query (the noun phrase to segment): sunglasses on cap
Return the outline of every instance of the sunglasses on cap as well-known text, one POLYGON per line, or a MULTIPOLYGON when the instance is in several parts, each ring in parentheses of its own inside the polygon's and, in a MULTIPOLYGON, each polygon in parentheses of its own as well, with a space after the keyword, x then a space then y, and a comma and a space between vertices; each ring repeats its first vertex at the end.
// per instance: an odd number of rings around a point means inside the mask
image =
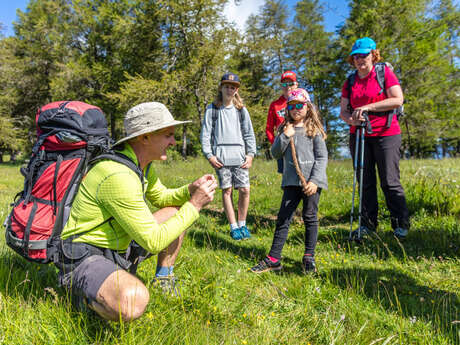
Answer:
POLYGON ((370 53, 364 54, 358 54, 360 53, 352 55, 354 59, 356 59, 363 58, 363 59, 368 57, 370 53))
POLYGON ((294 104, 288 104, 287 107, 288 110, 293 110, 294 108, 298 110, 301 110, 305 105, 305 103, 298 103, 294 104))
POLYGON ((294 82, 282 82, 281 85, 283 88, 289 87, 294 85, 294 82))

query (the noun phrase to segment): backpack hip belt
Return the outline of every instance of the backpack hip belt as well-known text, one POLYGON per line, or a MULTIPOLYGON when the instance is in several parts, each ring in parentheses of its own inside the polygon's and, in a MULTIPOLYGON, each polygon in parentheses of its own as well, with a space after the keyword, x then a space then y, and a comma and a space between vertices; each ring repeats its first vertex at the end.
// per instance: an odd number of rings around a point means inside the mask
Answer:
POLYGON ((136 273, 138 264, 147 258, 151 256, 146 250, 139 246, 136 242, 132 241, 126 251, 121 253, 116 250, 96 246, 82 242, 74 242, 74 240, 78 235, 59 241, 57 245, 58 259, 55 264, 62 272, 67 273, 72 271, 78 267, 84 260, 91 256, 98 255, 102 256, 118 265, 123 269, 128 271, 133 274, 136 273))

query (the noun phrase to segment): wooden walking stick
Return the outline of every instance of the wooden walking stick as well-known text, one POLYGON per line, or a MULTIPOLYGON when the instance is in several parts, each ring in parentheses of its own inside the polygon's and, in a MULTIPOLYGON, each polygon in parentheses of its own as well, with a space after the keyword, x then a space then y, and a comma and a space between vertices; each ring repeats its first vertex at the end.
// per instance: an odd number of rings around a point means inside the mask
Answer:
POLYGON ((298 162, 297 155, 294 142, 294 135, 290 140, 290 144, 292 156, 296 172, 299 177, 300 180, 302 185, 304 194, 306 194, 307 181, 306 180, 302 173, 298 162))

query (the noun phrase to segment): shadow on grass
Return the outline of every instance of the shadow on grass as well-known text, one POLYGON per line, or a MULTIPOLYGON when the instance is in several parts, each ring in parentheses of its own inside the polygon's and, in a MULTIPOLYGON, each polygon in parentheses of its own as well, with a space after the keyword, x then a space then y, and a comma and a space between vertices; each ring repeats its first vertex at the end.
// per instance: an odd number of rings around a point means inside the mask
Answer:
POLYGON ((398 313, 412 322, 420 320, 426 323, 430 323, 452 341, 452 344, 459 344, 458 329, 459 325, 455 323, 460 315, 460 300, 458 295, 448 291, 420 284, 411 277, 399 271, 392 269, 372 269, 352 268, 336 269, 320 274, 321 279, 328 280, 344 290, 353 290, 362 295, 374 300, 378 304, 389 311, 398 313))
POLYGON ((355 249, 359 252, 366 253, 381 253, 383 259, 392 256, 401 259, 416 259, 422 257, 427 258, 434 257, 441 260, 447 257, 453 258, 460 257, 460 233, 446 231, 441 228, 436 228, 424 229, 423 231, 411 230, 406 238, 402 240, 398 239, 394 236, 392 231, 379 231, 367 238, 360 244, 348 240, 349 235, 349 231, 338 226, 334 230, 335 234, 331 232, 323 232, 319 234, 318 241, 331 242, 340 247, 351 250, 355 249))
POLYGON ((261 244, 259 245, 255 243, 253 239, 242 241, 236 241, 232 239, 228 233, 217 233, 213 231, 207 231, 189 230, 188 235, 189 239, 191 239, 195 246, 199 248, 208 248, 214 250, 226 250, 238 255, 242 258, 251 261, 263 258, 267 252, 267 248, 261 244))
MULTIPOLYGON (((260 229, 275 228, 276 220, 276 215, 258 215, 248 214, 247 221, 248 226, 252 233, 258 233, 260 229)), ((216 222, 219 226, 228 226, 228 221, 224 212, 223 209, 214 209, 206 208, 201 211, 203 215, 213 217, 217 219, 216 222)))
MULTIPOLYGON (((196 247, 201 248, 208 248, 214 250, 226 250, 240 256, 241 258, 249 261, 249 267, 265 257, 270 249, 262 244, 254 243, 255 239, 253 239, 246 241, 236 241, 231 239, 228 234, 222 234, 213 232, 192 230, 188 234, 189 239, 191 239, 196 247)), ((301 256, 297 260, 283 255, 282 259, 283 269, 279 272, 273 272, 277 274, 288 275, 290 274, 304 275, 301 262, 301 256)))
POLYGON ((74 319, 78 322, 82 315, 85 331, 89 339, 99 339, 104 328, 111 325, 100 318, 92 311, 84 312, 80 312, 71 306, 71 298, 65 289, 57 287, 57 270, 53 264, 46 265, 33 263, 26 260, 14 253, 4 253, 0 258, 0 295, 8 296, 13 300, 17 299, 18 306, 25 301, 29 304, 34 304, 43 302, 47 299, 51 299, 68 308, 70 318, 74 319))
POLYGON ((0 292, 6 295, 20 295, 27 299, 30 295, 37 296, 43 296, 45 287, 55 286, 57 281, 55 269, 53 265, 42 265, 29 262, 12 252, 0 256, 0 292))

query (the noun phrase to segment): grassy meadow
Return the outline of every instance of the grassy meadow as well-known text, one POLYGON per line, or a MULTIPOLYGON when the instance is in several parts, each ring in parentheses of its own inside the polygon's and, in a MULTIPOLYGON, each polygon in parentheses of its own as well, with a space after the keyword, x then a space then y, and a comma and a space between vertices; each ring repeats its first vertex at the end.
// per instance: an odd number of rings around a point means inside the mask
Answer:
MULTIPOLYGON (((269 251, 282 192, 280 188, 281 176, 276 173, 276 162, 258 158, 251 170, 251 200, 248 223, 253 235, 250 240, 237 242, 230 238, 227 222, 222 211, 220 193, 195 224, 189 229, 175 268, 176 275, 180 280, 181 298, 165 296, 151 283, 155 268, 155 258, 140 265, 139 276, 150 289, 151 300, 144 315, 137 321, 127 324, 108 323, 94 316, 73 310, 64 291, 56 287, 56 271, 54 267, 29 263, 6 247, 3 235, 0 239, 0 344, 210 344, 311 344, 369 344, 435 344, 452 345, 460 342, 460 159, 401 161, 402 180, 412 218, 412 227, 407 239, 399 241, 392 235, 388 213, 380 189, 381 218, 377 236, 360 245, 348 242, 352 184, 351 161, 330 162, 328 168, 329 190, 322 192, 320 206, 320 228, 316 257, 319 272, 316 276, 303 276, 300 262, 303 252, 303 224, 298 216, 293 223, 283 253, 284 270, 279 273, 253 274, 247 271, 269 251)), ((209 164, 202 158, 184 162, 180 161, 155 164, 163 184, 177 187, 211 171, 209 164)), ((14 196, 22 187, 23 180, 18 166, 5 164, 0 166, 0 209, 2 223, 14 196)))

